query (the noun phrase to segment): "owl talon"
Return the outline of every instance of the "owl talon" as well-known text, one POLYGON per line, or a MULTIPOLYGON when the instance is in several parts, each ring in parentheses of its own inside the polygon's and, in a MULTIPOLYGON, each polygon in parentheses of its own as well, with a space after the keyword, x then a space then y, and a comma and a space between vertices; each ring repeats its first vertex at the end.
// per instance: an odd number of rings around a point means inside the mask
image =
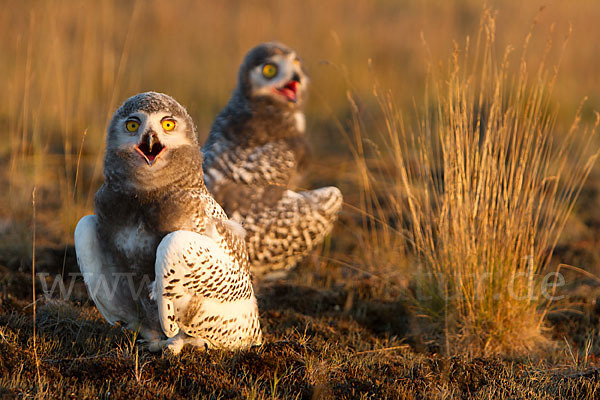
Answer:
POLYGON ((149 341, 145 347, 151 352, 158 352, 162 350, 166 345, 167 340, 152 340, 154 341, 149 341))
POLYGON ((206 351, 210 348, 209 343, 205 340, 201 338, 186 336, 180 334, 176 336, 165 340, 159 340, 149 341, 146 347, 150 352, 168 351, 174 355, 178 355, 185 345, 191 345, 195 347, 199 350, 206 351))
POLYGON ((171 338, 166 342, 170 342, 166 345, 166 347, 172 354, 176 355, 180 353, 185 343, 182 339, 171 338))

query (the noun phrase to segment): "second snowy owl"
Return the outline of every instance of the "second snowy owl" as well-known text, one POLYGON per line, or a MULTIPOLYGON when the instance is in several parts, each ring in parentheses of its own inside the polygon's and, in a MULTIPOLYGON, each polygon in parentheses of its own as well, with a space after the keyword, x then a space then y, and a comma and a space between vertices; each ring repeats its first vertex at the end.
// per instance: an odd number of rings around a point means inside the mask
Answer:
POLYGON ((307 92, 308 78, 295 51, 279 43, 266 43, 257 46, 248 52, 240 68, 237 86, 230 101, 214 121, 208 138, 202 149, 204 156, 203 168, 207 187, 231 219, 241 223, 247 232, 246 240, 252 272, 259 276, 289 269, 321 242, 331 230, 342 204, 342 194, 336 187, 326 187, 315 190, 296 192, 289 190, 297 176, 298 169, 306 162, 308 150, 305 134, 305 118, 302 110, 307 92))
POLYGON ((201 168, 202 159, 193 122, 183 107, 168 95, 149 92, 131 97, 115 113, 108 128, 107 145, 104 167, 105 182, 95 196, 95 214, 82 218, 75 231, 75 245, 78 262, 91 298, 104 318, 112 324, 122 320, 130 329, 139 329, 142 337, 151 343, 151 349, 168 348, 176 353, 186 344, 207 347, 238 349, 262 342, 256 301, 250 279, 243 229, 228 218, 206 189, 201 175, 185 166, 201 168))

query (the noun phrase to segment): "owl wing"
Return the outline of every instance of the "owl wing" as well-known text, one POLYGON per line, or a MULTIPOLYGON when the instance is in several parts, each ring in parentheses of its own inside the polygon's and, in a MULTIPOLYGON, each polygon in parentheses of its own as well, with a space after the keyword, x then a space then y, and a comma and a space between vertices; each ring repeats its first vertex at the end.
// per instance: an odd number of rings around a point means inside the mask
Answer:
POLYGON ((176 231, 165 236, 158 247, 155 274, 156 278, 153 289, 153 296, 157 303, 160 322, 164 332, 169 338, 174 337, 181 329, 189 336, 202 337, 216 347, 241 347, 260 342, 260 327, 258 319, 258 312, 248 270, 235 256, 235 250, 222 245, 223 240, 217 233, 221 230, 228 230, 226 223, 221 225, 217 223, 204 234, 188 231, 176 231))
MULTIPOLYGON (((305 256, 330 233, 336 220, 343 201, 341 192, 336 187, 325 187, 319 189, 297 193, 286 189, 276 201, 266 205, 257 201, 252 208, 244 215, 234 212, 231 218, 242 224, 246 230, 247 237, 246 241, 252 273, 262 275, 272 271, 292 268, 299 260, 305 256)), ((263 193, 264 198, 269 198, 269 194, 263 193)))
POLYGON ((238 223, 228 219, 227 215, 219 203, 209 194, 206 189, 197 193, 195 200, 199 198, 199 202, 202 206, 197 208, 194 219, 193 228, 194 232, 212 237, 224 251, 244 268, 248 268, 247 260, 248 256, 245 243, 245 229, 238 223))
POLYGON ((98 235, 97 215, 89 215, 82 218, 77 224, 74 235, 74 241, 78 265, 82 273, 89 294, 95 305, 106 321, 113 325, 118 321, 130 321, 132 316, 136 315, 136 308, 124 279, 122 273, 111 259, 110 254, 103 251, 98 235))

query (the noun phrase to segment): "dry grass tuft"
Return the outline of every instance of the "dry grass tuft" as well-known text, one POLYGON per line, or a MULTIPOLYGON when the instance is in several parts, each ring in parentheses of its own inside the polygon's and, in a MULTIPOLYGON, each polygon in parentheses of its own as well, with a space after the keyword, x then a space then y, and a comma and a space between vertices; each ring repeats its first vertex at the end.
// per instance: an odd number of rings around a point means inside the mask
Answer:
MULTIPOLYGON (((448 353, 495 354, 526 354, 548 343, 542 334, 545 311, 561 278, 547 269, 554 247, 597 156, 592 150, 592 138, 598 123, 591 128, 581 127, 579 111, 566 134, 554 134, 554 127, 558 111, 551 99, 559 65, 548 67, 543 59, 535 72, 527 65, 527 49, 531 34, 524 41, 521 57, 516 69, 511 64, 513 49, 508 47, 500 59, 496 54, 494 13, 484 10, 479 34, 473 49, 468 38, 463 50, 457 44, 450 60, 437 77, 432 72, 425 102, 425 109, 416 132, 406 132, 401 117, 390 96, 375 92, 387 121, 387 139, 395 162, 394 181, 388 194, 402 238, 407 244, 397 248, 419 267, 408 271, 412 278, 412 298, 417 312, 448 353)), ((372 239, 378 244, 393 243, 394 231, 386 233, 380 229, 372 239)), ((365 196, 369 196, 369 170, 359 156, 359 169, 366 177, 365 196)), ((367 210, 382 219, 383 207, 372 206, 367 210)))

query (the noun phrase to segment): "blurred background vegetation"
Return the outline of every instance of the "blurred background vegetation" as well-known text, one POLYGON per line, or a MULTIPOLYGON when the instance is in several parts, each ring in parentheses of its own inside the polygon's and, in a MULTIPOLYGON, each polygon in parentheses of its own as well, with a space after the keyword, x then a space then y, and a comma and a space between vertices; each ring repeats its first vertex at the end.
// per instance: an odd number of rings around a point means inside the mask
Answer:
MULTIPOLYGON (((310 0, 299 2, 257 1, 196 2, 192 1, 80 1, 5 0, 0 11, 1 36, 0 87, 4 100, 0 104, 1 138, 0 159, 4 189, 0 195, 0 233, 16 232, 14 224, 30 222, 30 197, 33 186, 38 186, 41 206, 54 202, 58 212, 46 221, 47 229, 59 233, 61 241, 69 240, 78 217, 91 210, 93 193, 101 177, 101 164, 105 127, 110 116, 125 98, 142 91, 153 90, 168 93, 185 105, 196 122, 201 140, 206 136, 214 116, 224 106, 236 82, 238 67, 246 51, 261 41, 277 40, 297 49, 309 71, 313 83, 307 111, 308 133, 316 158, 326 165, 334 163, 341 177, 350 167, 343 163, 350 145, 339 130, 348 126, 352 115, 346 92, 351 92, 372 133, 378 131, 377 102, 371 93, 376 80, 381 88, 391 91, 400 109, 410 118, 414 102, 421 105, 428 66, 451 56, 454 40, 463 45, 466 36, 477 32, 482 5, 479 1, 376 1, 310 0), (76 168, 81 147, 78 190, 74 191, 76 168)), ((591 108, 600 104, 600 74, 598 70, 600 8, 595 0, 563 1, 549 3, 540 14, 529 52, 533 62, 544 53, 549 39, 560 43, 572 27, 571 42, 563 56, 560 78, 553 94, 560 106, 560 124, 568 125, 583 96, 589 96, 583 118, 592 118, 591 108)), ((509 0, 488 2, 498 10, 496 47, 522 43, 543 2, 509 0)), ((556 58, 561 46, 553 46, 550 55, 556 58)))

